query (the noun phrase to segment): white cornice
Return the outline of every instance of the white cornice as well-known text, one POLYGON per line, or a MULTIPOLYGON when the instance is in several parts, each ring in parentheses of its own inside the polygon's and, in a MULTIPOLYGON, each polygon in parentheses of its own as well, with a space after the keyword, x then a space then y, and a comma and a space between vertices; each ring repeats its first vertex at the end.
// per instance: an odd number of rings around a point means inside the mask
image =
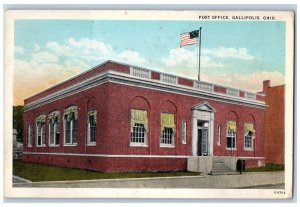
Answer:
POLYGON ((106 82, 110 82, 138 87, 167 92, 179 94, 212 100, 241 105, 264 109, 266 106, 264 102, 255 100, 248 99, 237 97, 228 96, 227 94, 216 93, 216 92, 203 91, 195 88, 182 85, 165 83, 159 80, 139 78, 128 74, 118 72, 111 70, 107 70, 109 71, 104 72, 80 82, 44 97, 32 102, 25 105, 25 111, 33 109, 60 99, 70 96, 89 89, 102 84, 106 82))

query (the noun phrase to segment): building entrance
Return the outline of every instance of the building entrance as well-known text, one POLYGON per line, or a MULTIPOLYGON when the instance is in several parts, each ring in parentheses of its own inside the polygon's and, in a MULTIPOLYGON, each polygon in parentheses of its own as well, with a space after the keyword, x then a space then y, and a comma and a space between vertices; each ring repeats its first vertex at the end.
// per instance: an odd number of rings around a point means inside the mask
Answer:
POLYGON ((209 149, 208 144, 208 126, 209 126, 208 122, 198 120, 197 123, 198 140, 197 147, 197 156, 208 156, 209 152, 208 154, 209 149))

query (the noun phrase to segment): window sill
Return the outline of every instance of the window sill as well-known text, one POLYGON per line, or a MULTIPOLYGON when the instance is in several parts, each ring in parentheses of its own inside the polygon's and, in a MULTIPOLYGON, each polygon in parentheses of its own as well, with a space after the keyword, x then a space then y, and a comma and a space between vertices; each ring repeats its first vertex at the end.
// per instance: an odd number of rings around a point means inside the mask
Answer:
POLYGON ((160 145, 161 148, 175 148, 175 145, 160 145))
POLYGON ((46 145, 38 145, 35 147, 39 148, 42 147, 46 147, 46 145))
POLYGON ((188 143, 184 142, 182 142, 183 145, 184 143, 184 145, 188 143))
POLYGON ((245 151, 255 151, 251 148, 244 148, 245 151))
POLYGON ((226 150, 230 150, 229 151, 231 150, 236 151, 238 149, 236 148, 227 148, 226 146, 226 150))
POLYGON ((77 146, 77 144, 65 144, 62 146, 67 147, 77 146))
POLYGON ((26 146, 29 148, 33 147, 32 146, 31 144, 30 146, 26 146))
POLYGON ((49 147, 60 147, 60 145, 49 145, 49 147))
POLYGON ((148 147, 148 145, 146 144, 140 144, 130 143, 130 147, 148 147))
POLYGON ((88 143, 87 146, 96 146, 96 143, 88 143))

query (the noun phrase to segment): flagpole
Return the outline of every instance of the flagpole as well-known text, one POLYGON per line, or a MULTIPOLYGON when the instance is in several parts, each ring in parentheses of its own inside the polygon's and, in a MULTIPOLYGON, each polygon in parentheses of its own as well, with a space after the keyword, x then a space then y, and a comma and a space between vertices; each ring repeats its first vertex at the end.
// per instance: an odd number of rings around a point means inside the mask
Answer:
POLYGON ((201 33, 202 27, 200 27, 199 30, 199 66, 198 77, 198 81, 200 81, 200 70, 201 56, 201 33))

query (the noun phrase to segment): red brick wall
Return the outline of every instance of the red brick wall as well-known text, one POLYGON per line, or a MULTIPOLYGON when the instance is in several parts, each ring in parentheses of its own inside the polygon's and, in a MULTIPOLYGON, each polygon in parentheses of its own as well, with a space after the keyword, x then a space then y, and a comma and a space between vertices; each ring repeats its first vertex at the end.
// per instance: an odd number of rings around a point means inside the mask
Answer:
POLYGON ((261 95, 256 94, 258 95, 256 95, 256 100, 261 101, 265 101, 265 96, 261 95))
POLYGON ((129 158, 123 158, 101 157, 92 157, 61 155, 23 155, 23 161, 28 162, 54 165, 59 166, 76 168, 93 170, 107 172, 151 172, 174 171, 187 171, 187 159, 185 158, 129 158))
MULTIPOLYGON (((24 117, 24 151, 35 152, 50 152, 90 154, 96 153, 96 154, 129 155, 133 154, 144 155, 192 155, 192 106, 199 103, 206 102, 216 109, 214 121, 214 155, 219 156, 227 156, 264 157, 264 110, 241 105, 232 104, 177 94, 146 89, 114 83, 105 83, 77 94, 46 104, 41 107, 25 112, 24 117), (71 105, 76 105, 78 108, 78 146, 63 146, 63 123, 61 120, 61 134, 59 147, 48 147, 49 135, 48 120, 46 123, 46 143, 47 147, 35 147, 35 119, 41 114, 47 115, 54 110, 59 110, 62 114, 64 109, 71 105), (130 108, 144 109, 148 111, 149 128, 147 136, 148 142, 148 147, 134 147, 130 146, 130 108), (160 147, 160 112, 169 112, 175 114, 175 122, 176 126, 175 139, 175 147, 160 147), (94 107, 97 111, 97 129, 96 146, 86 146, 87 128, 87 112, 90 107, 94 107), (226 150, 226 122, 233 119, 237 121, 237 150, 226 150), (251 151, 244 150, 244 122, 253 122, 256 131, 255 148, 251 151), (28 123, 32 123, 33 127, 34 138, 33 147, 27 148, 27 129, 28 123), (187 121, 187 143, 183 144, 181 140, 182 120, 187 121), (217 145, 216 141, 217 137, 217 126, 221 124, 221 145, 217 145)), ((141 162, 153 167, 159 165, 158 169, 162 170, 166 169, 163 165, 169 166, 170 161, 154 163, 153 158, 149 159, 141 159, 141 162)), ((77 158, 73 162, 72 166, 78 164, 78 166, 83 168, 87 165, 79 163, 86 163, 89 158, 77 158)), ((50 159, 49 156, 40 156, 41 163, 56 163, 56 158, 50 159)), ((174 166, 170 167, 169 170, 182 169, 184 161, 174 162, 174 166)), ((105 164, 99 166, 99 170, 108 171, 115 171, 105 164)), ((103 162, 108 162, 112 165, 118 165, 112 163, 115 159, 101 158, 103 162)), ((120 158, 121 167, 127 162, 120 158)), ((66 162, 65 158, 60 158, 64 161, 58 160, 58 164, 66 162)), ((140 170, 148 170, 143 165, 140 170)), ((134 166, 125 169, 137 169, 134 166)), ((24 160, 28 160, 25 155, 24 160)), ((37 158, 31 158, 36 161, 37 158)))
POLYGON ((182 78, 178 78, 178 84, 179 84, 187 86, 193 87, 194 83, 193 81, 188 79, 182 78))
POLYGON ((160 80, 160 73, 152 71, 151 74, 151 78, 156 80, 160 80))
POLYGON ((215 84, 214 88, 214 92, 226 94, 226 88, 220 86, 216 86, 215 84))
MULTIPOLYGON (((78 94, 67 97, 61 100, 50 103, 38 108, 25 112, 24 125, 25 131, 24 137, 27 138, 27 126, 29 122, 34 123, 37 116, 41 114, 48 114, 55 109, 61 112, 71 104, 78 106, 78 146, 73 146, 63 147, 63 132, 61 135, 61 140, 60 147, 35 147, 27 148, 26 139, 24 146, 24 151, 33 151, 86 153, 117 154, 144 154, 149 155, 153 154, 164 155, 191 155, 192 141, 192 113, 191 109, 193 105, 206 101, 216 109, 215 117, 214 136, 214 155, 264 156, 263 149, 264 135, 263 137, 264 117, 264 111, 260 109, 208 100, 176 94, 161 92, 113 83, 106 83, 78 94), (145 109, 149 110, 148 117, 149 115, 148 147, 130 147, 130 107, 145 109), (164 148, 159 146, 160 126, 160 112, 168 112, 175 113, 176 124, 175 143, 175 148, 164 148), (94 98, 96 102, 97 116, 97 146, 86 147, 86 119, 88 100, 94 98), (226 121, 233 118, 229 117, 231 113, 235 113, 237 117, 237 151, 225 150, 226 142, 226 121), (249 116, 254 118, 254 124, 256 132, 255 146, 255 150, 251 151, 244 150, 244 123, 249 121, 249 116), (187 120, 187 144, 181 144, 181 134, 182 120, 187 120), (216 145, 216 131, 218 125, 221 125, 221 145, 216 145)), ((48 126, 46 123, 46 143, 48 146, 48 126)))
POLYGON ((239 93, 240 98, 241 97, 245 97, 245 92, 241 91, 239 93))
POLYGON ((284 113, 284 101, 285 89, 284 85, 280 86, 271 87, 269 86, 264 87, 266 96, 265 95, 267 107, 265 117, 265 155, 267 163, 284 163, 284 128, 285 124, 284 113))

